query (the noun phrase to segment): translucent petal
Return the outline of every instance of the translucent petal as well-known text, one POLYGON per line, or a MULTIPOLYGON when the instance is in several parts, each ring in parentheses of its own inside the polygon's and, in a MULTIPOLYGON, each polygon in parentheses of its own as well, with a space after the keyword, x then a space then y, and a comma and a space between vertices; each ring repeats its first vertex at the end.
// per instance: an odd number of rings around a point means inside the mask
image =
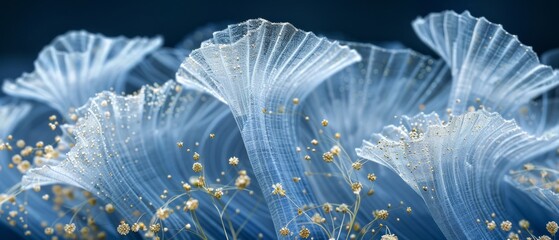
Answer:
POLYGON ((550 66, 556 69, 559 68, 559 49, 553 49, 545 52, 541 55, 541 59, 542 63, 550 66))
POLYGON ((402 202, 413 209, 413 213, 410 217, 404 210, 392 212, 389 222, 382 222, 400 237, 412 239, 421 238, 436 238, 442 236, 421 200, 397 175, 375 164, 363 164, 362 169, 357 171, 353 170, 352 164, 361 162, 353 150, 361 145, 363 139, 369 138, 372 133, 381 131, 383 126, 396 122, 394 117, 404 114, 416 114, 423 110, 441 112, 445 111, 451 78, 449 69, 444 61, 430 58, 409 50, 389 50, 366 44, 348 42, 344 44, 355 50, 362 56, 363 60, 344 69, 332 76, 316 89, 302 104, 302 112, 311 119, 300 118, 304 129, 301 133, 301 146, 308 146, 312 139, 317 139, 319 144, 309 149, 301 148, 299 159, 304 159, 306 155, 310 156, 311 161, 304 161, 307 172, 329 173, 340 177, 328 177, 318 174, 306 178, 311 184, 320 202, 349 203, 354 201, 355 196, 348 183, 341 180, 351 178, 353 182, 360 182, 364 187, 364 192, 375 190, 373 195, 362 194, 364 198, 361 202, 360 213, 361 224, 371 221, 371 214, 374 210, 386 208, 388 204, 402 202), (321 160, 323 153, 330 151, 335 145, 344 150, 336 159, 334 164, 328 164, 321 160), (379 178, 373 183, 367 179, 372 172, 379 178), (341 186, 335 191, 331 191, 331 186, 341 186), (323 120, 327 121, 327 126, 321 125, 323 120), (338 139, 334 138, 336 133, 342 136, 338 139), (401 217, 401 223, 396 222, 397 217, 401 217), (340 172, 339 167, 345 170, 340 172))
POLYGON ((504 206, 499 186, 508 170, 540 152, 539 149, 548 147, 548 140, 534 137, 522 131, 515 122, 505 120, 497 113, 488 113, 484 109, 449 118, 449 122, 443 124, 436 114, 420 114, 412 118, 404 118, 401 126, 387 126, 380 135, 375 135, 371 141, 364 141, 362 149, 358 149, 358 155, 386 166, 398 174, 423 198, 440 228, 448 239, 490 239, 507 238, 504 231, 489 231, 486 225, 476 221, 490 219, 500 222, 506 220, 516 221, 520 219, 509 219, 510 216, 515 216, 514 211, 507 211, 504 206), (490 217, 492 213, 496 214, 495 218, 490 217))
POLYGON ((15 127, 31 110, 32 106, 30 103, 20 102, 14 101, 8 98, 0 98, 0 119, 3 121, 0 121, 0 139, 6 139, 9 134, 10 134, 15 127))
POLYGON ((420 38, 443 58, 451 67, 454 80, 452 90, 449 99, 449 106, 454 114, 464 113, 470 106, 477 107, 482 105, 491 110, 500 112, 504 117, 510 117, 509 114, 515 114, 518 108, 540 94, 559 84, 559 78, 550 67, 540 64, 537 55, 528 47, 520 43, 516 36, 509 34, 499 25, 491 23, 484 18, 474 18, 467 11, 461 14, 450 11, 445 12, 431 14, 424 18, 419 18, 413 22, 413 27, 420 38))
POLYGON ((3 89, 7 94, 19 97, 31 99, 47 104, 66 117, 69 110, 79 107, 86 103, 88 99, 103 90, 114 90, 118 92, 123 91, 125 77, 128 71, 135 65, 148 53, 159 47, 163 41, 159 38, 148 39, 144 38, 128 39, 124 37, 109 38, 99 34, 93 34, 82 31, 74 31, 58 37, 48 46, 41 51, 35 63, 35 71, 29 74, 25 74, 17 80, 4 82, 3 89))
MULTIPOLYGON (((58 186, 39 188, 32 186, 33 190, 21 192, 20 185, 22 174, 26 168, 21 166, 29 163, 29 167, 40 166, 48 154, 44 154, 42 158, 34 157, 41 149, 35 147, 36 141, 43 141, 49 145, 54 137, 54 132, 47 126, 48 118, 52 113, 52 109, 30 102, 8 98, 0 100, 0 110, 1 128, 0 139, 11 146, 11 150, 0 151, 0 171, 2 178, 0 182, 0 200, 2 208, 1 221, 4 226, 14 229, 21 236, 29 236, 37 238, 43 238, 47 236, 44 232, 45 227, 53 227, 57 224, 64 224, 70 222, 74 214, 68 214, 72 208, 78 208, 82 211, 74 213, 76 216, 74 222, 78 227, 88 226, 87 219, 97 212, 97 206, 82 204, 88 200, 81 192, 71 188, 58 186), (29 156, 25 154, 25 148, 20 145, 20 140, 25 140, 26 147, 34 149, 29 156), (13 140, 7 140, 7 135, 12 135, 13 140), (50 201, 43 196, 49 196, 50 201)), ((112 229, 102 229, 96 228, 81 237, 94 236, 103 231, 105 235, 110 236, 116 232, 112 229)), ((64 236, 62 232, 55 231, 52 236, 64 236)), ((103 215, 97 219, 104 219, 103 215)), ((88 227, 94 227, 91 223, 88 227)))
MULTIPOLYGON (((235 25, 230 25, 227 29, 215 33, 213 38, 202 43, 202 48, 193 51, 182 64, 177 74, 177 80, 185 86, 205 90, 229 105, 240 129, 257 179, 263 191, 277 230, 282 227, 289 227, 293 232, 300 224, 309 222, 303 217, 297 219, 297 206, 315 203, 312 193, 305 182, 295 183, 291 180, 295 176, 303 176, 300 160, 294 150, 297 143, 295 132, 297 128, 297 105, 292 104, 292 98, 303 98, 314 88, 328 77, 346 66, 359 60, 359 56, 356 52, 324 38, 320 38, 311 33, 299 30, 287 23, 271 23, 262 19, 254 19, 235 25), (273 194, 271 186, 281 182, 289 197, 273 194)), ((320 230, 312 228, 312 235, 317 238, 325 237, 320 230)))
MULTIPOLYGON (((344 138, 343 144, 346 149, 353 149, 361 144, 362 140, 369 137, 372 133, 380 131, 383 127, 396 121, 395 116, 405 115, 414 115, 422 111, 444 113, 451 81, 450 71, 443 61, 433 59, 410 50, 390 50, 367 44, 346 42, 347 46, 355 50, 362 56, 363 60, 344 69, 327 80, 314 91, 309 96, 302 104, 304 112, 313 119, 315 123, 327 118, 329 123, 326 129, 341 133, 344 138), (366 119, 368 124, 362 124, 363 119, 366 119)), ((351 151, 347 153, 353 158, 357 156, 351 151)))
MULTIPOLYGON (((62 162, 30 170, 23 179, 23 185, 26 189, 35 184, 65 183, 90 191, 105 201, 114 204, 116 210, 131 225, 138 220, 148 224, 159 223, 170 231, 156 234, 184 238, 191 237, 195 234, 205 235, 211 239, 225 238, 217 209, 221 209, 224 216, 229 217, 236 230, 241 231, 235 236, 254 237, 261 231, 265 237, 274 236, 266 207, 258 188, 250 187, 239 191, 233 184, 238 176, 236 172, 246 168, 248 176, 253 177, 249 167, 246 152, 233 118, 225 105, 205 94, 193 91, 184 90, 172 81, 159 88, 145 87, 137 95, 124 97, 108 92, 102 92, 77 112, 82 116, 73 131, 77 142, 62 162), (191 197, 199 199, 199 207, 195 215, 191 212, 182 213, 185 203, 191 197), (210 195, 222 187, 225 195, 220 199, 223 206, 231 200, 224 211, 218 200, 210 195), (227 165, 228 157, 237 156, 241 161, 237 170, 227 165), (157 210, 167 208, 176 212, 165 219, 156 214, 157 210), (203 175, 206 182, 203 188, 196 188, 192 181, 203 175), (194 158, 204 166, 200 174, 193 171, 194 158), (183 183, 192 184, 192 191, 185 191, 183 183), (183 227, 188 223, 192 224, 192 231, 186 231, 183 227), (204 233, 195 229, 199 225, 205 229, 204 233), (210 138, 210 133, 217 134, 210 138), (256 193, 249 194, 249 189, 256 193)), ((227 226, 228 235, 233 235, 227 226)))
MULTIPOLYGON (((8 167, 12 160, 13 152, 8 150, 8 146, 10 146, 17 151, 17 147, 14 141, 10 141, 7 139, 10 134, 13 138, 14 131, 19 124, 26 124, 23 121, 30 113, 32 109, 32 104, 6 98, 2 98, 0 101, 0 145, 2 149, 0 152, 0 172, 2 176, 2 181, 0 181, 0 191, 5 191, 19 181, 21 174, 17 169, 11 169, 8 167)), ((19 137, 17 133, 15 138, 19 137)))
POLYGON ((145 85, 162 84, 171 79, 174 79, 175 74, 181 63, 188 54, 189 51, 184 49, 162 48, 155 51, 148 56, 131 71, 127 83, 131 85, 129 89, 136 90, 145 85))

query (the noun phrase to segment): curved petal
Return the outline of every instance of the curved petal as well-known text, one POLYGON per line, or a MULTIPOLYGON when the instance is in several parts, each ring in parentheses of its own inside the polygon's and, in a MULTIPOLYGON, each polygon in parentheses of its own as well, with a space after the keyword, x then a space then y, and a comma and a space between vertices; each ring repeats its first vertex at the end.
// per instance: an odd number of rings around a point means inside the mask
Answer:
MULTIPOLYGON (((241 159, 240 170, 248 164, 246 153, 234 120, 225 105, 205 94, 186 90, 171 81, 159 88, 145 87, 136 95, 124 97, 108 92, 102 92, 77 112, 82 115, 73 132, 76 137, 76 143, 62 162, 30 170, 23 178, 23 188, 39 184, 62 183, 79 187, 93 193, 105 201, 113 203, 116 209, 130 226, 139 221, 153 225, 158 223, 168 228, 167 232, 145 232, 149 235, 186 238, 198 235, 213 239, 224 238, 225 230, 229 236, 254 238, 259 232, 268 237, 274 236, 267 212, 258 188, 250 189, 256 193, 251 193, 245 188, 238 188, 234 185, 238 171, 227 165, 227 157, 236 156, 241 159), (195 211, 181 212, 189 198, 199 199, 199 208, 195 211), (197 189, 192 181, 197 180, 204 177, 203 184, 197 189), (192 170, 199 162, 204 169, 199 173, 192 170), (228 224, 222 226, 221 220, 226 224, 229 220, 236 231, 231 231, 228 224), (214 197, 219 188, 225 194, 219 198, 214 197), (190 183, 192 190, 184 191, 185 183, 190 183), (177 213, 160 213, 166 209, 177 213), (185 224, 192 224, 192 229, 186 229, 185 224)), ((252 176, 248 168, 247 175, 252 176)), ((113 222, 115 228, 118 223, 113 222)))
MULTIPOLYGON (((70 222, 76 216, 74 221, 78 228, 89 227, 88 231, 80 235, 82 238, 93 237, 98 234, 114 236, 115 231, 111 229, 101 229, 93 222, 87 223, 89 219, 99 211, 95 205, 96 200, 81 192, 69 187, 56 186, 40 188, 36 186, 30 186, 33 190, 21 192, 20 183, 22 176, 29 167, 42 165, 44 160, 52 157, 50 152, 44 150, 49 147, 35 147, 36 143, 40 141, 49 144, 54 138, 54 133, 47 125, 49 117, 52 113, 52 109, 34 103, 11 99, 1 99, 0 104, 0 119, 4 120, 0 124, 0 138, 5 140, 4 150, 0 152, 0 172, 2 176, 0 183, 0 200, 2 208, 1 219, 2 224, 11 228, 21 236, 30 236, 36 238, 44 238, 50 236, 68 237, 77 235, 68 235, 61 231, 63 224, 70 222), (53 228, 52 234, 44 234, 47 228, 53 228), (8 134, 12 136, 12 140, 7 139, 8 134), (92 203, 84 205, 84 202, 92 203)), ((99 220, 104 219, 103 215, 99 216, 99 220)))
MULTIPOLYGON (((215 33, 213 38, 202 43, 202 48, 193 51, 182 64, 177 74, 177 80, 185 86, 207 91, 220 100, 228 104, 241 131, 257 179, 263 191, 277 230, 287 226, 292 232, 305 224, 309 225, 309 219, 304 217, 298 218, 297 209, 304 205, 316 203, 313 194, 305 182, 294 183, 291 178, 304 175, 297 154, 294 150, 297 144, 297 139, 294 132, 297 127, 297 105, 292 104, 292 98, 303 98, 315 87, 331 75, 346 66, 359 60, 359 56, 356 52, 308 32, 302 31, 287 23, 271 23, 262 19, 254 19, 235 25, 231 25, 225 30, 215 33), (287 196, 282 196, 283 189, 287 192, 287 196)), ((314 226, 310 231, 315 238, 325 238, 324 233, 314 226)))
POLYGON ((94 96, 98 92, 105 90, 113 90, 119 92, 124 91, 124 78, 128 71, 135 65, 148 53, 159 47, 163 41, 159 38, 148 39, 144 38, 128 39, 124 37, 109 38, 99 34, 93 34, 82 31, 74 31, 58 37, 48 46, 42 50, 35 62, 35 71, 29 74, 25 74, 17 80, 5 82, 2 89, 8 94, 19 97, 36 100, 50 106, 66 117, 69 111, 85 104, 89 98, 94 96))
POLYGON ((370 142, 364 141, 362 148, 357 150, 359 156, 385 165, 401 176, 425 201, 438 225, 448 239, 489 239, 506 238, 506 232, 497 230, 493 231, 488 230, 486 225, 480 222, 489 219, 495 214, 494 220, 513 220, 507 218, 515 215, 514 211, 508 211, 504 208, 502 196, 500 194, 500 182, 509 169, 533 156, 537 149, 546 147, 548 140, 534 137, 522 131, 515 122, 505 120, 497 113, 489 113, 484 110, 451 117, 448 123, 443 124, 436 114, 425 115, 421 114, 411 118, 404 118, 401 126, 388 126, 370 142))
POLYGON ((155 51, 148 56, 133 69, 131 71, 127 83, 131 85, 130 88, 134 90, 138 89, 142 86, 147 85, 153 85, 154 83, 163 84, 167 81, 174 78, 175 74, 181 63, 187 56, 189 51, 185 49, 162 48, 155 51))
POLYGON ((537 55, 528 47, 520 43, 517 37, 506 32, 501 25, 494 24, 483 18, 472 17, 468 11, 460 14, 450 11, 431 14, 424 18, 419 18, 413 22, 413 26, 418 36, 444 59, 452 69, 453 85, 449 100, 449 106, 454 114, 458 115, 463 113, 470 107, 477 107, 481 105, 488 109, 499 112, 506 117, 514 116, 519 107, 539 95, 559 84, 559 78, 549 66, 540 64, 537 55))
POLYGON ((13 165, 12 160, 12 151, 17 149, 15 141, 7 139, 9 135, 13 138, 13 133, 16 128, 30 113, 32 109, 32 104, 19 101, 15 101, 7 98, 2 98, 0 101, 0 147, 2 148, 0 151, 0 171, 2 174, 2 181, 0 181, 0 191, 5 191, 19 181, 21 174, 17 169, 13 169, 8 166, 13 165))
POLYGON ((311 160, 305 162, 305 170, 309 172, 326 173, 330 174, 307 174, 306 180, 310 182, 317 195, 320 202, 341 203, 350 203, 354 201, 355 195, 349 185, 354 182, 362 183, 366 193, 374 190, 374 194, 363 194, 363 199, 360 204, 360 223, 368 223, 371 219, 370 213, 378 209, 383 209, 390 203, 403 202, 414 210, 411 216, 404 211, 393 211, 388 223, 382 222, 399 236, 407 239, 428 238, 434 239, 442 236, 421 200, 397 175, 374 164, 364 164, 358 169, 353 169, 352 164, 363 164, 353 150, 373 133, 382 130, 383 126, 394 123, 395 117, 404 114, 416 114, 424 110, 441 112, 445 111, 451 77, 449 69, 442 60, 436 60, 409 50, 390 50, 367 44, 347 42, 346 45, 355 50, 362 56, 363 60, 344 69, 332 76, 310 94, 302 104, 302 112, 311 119, 300 121, 305 130, 301 132, 301 150, 299 160, 309 156, 311 160), (334 145, 344 150, 336 159, 336 164, 329 164, 322 161, 322 154, 330 151, 334 145), (373 182, 368 180, 368 175, 374 173, 378 179, 373 182), (317 146, 309 145, 313 139, 319 140, 317 146), (336 192, 331 191, 332 185, 340 185, 336 192), (350 180, 345 182, 340 179, 350 180))

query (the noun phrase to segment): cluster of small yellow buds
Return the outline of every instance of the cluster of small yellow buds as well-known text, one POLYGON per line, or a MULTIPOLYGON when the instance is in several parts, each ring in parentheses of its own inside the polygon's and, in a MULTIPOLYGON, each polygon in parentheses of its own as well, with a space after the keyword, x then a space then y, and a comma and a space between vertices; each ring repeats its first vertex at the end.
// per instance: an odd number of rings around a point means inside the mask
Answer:
POLYGON ((150 233, 151 232, 156 233, 160 231, 161 229, 161 225, 158 223, 154 224, 153 224, 149 226, 150 233))
POLYGON ((205 183, 205 178, 203 176, 199 176, 197 179, 193 179, 192 184, 197 187, 202 188, 200 187, 204 187, 205 183))
POLYGON ((309 237, 311 233, 310 234, 310 230, 303 226, 299 232, 299 235, 300 237, 305 239, 309 237))
POLYGON ((326 213, 330 213, 332 211, 333 207, 330 203, 324 203, 322 207, 323 211, 326 213))
POLYGON ((121 221, 117 228, 117 232, 121 235, 127 235, 130 231, 130 227, 125 221, 121 221))
POLYGON ((160 208, 156 211, 156 215, 159 219, 164 220, 168 218, 169 218, 170 214, 174 213, 173 212, 172 209, 166 208, 160 208))
POLYGON ((494 221, 489 221, 491 222, 487 222, 487 229, 491 231, 495 229, 497 225, 496 224, 494 221))
POLYGON ((250 185, 251 181, 250 177, 247 174, 245 170, 241 170, 243 171, 239 171, 239 175, 235 181, 235 186, 239 189, 244 189, 250 185))
POLYGON ((16 146, 19 148, 24 148, 26 145, 25 141, 20 139, 21 140, 19 140, 16 142, 16 146))
POLYGON ((345 213, 349 212, 349 208, 347 204, 341 204, 337 207, 336 208, 336 212, 345 213))
POLYGON ((193 171, 199 173, 197 172, 201 172, 203 169, 203 167, 201 163, 197 162, 195 162, 192 167, 193 171))
POLYGON ((380 219, 385 220, 388 218, 389 214, 390 213, 386 210, 382 209, 383 210, 376 210, 373 212, 373 216, 376 218, 380 219))
POLYGON ((329 152, 325 152, 322 157, 323 157, 323 160, 328 163, 330 163, 334 161, 334 156, 331 152, 327 151, 329 152))
POLYGON ((367 176, 367 179, 372 182, 376 181, 377 178, 375 174, 371 173, 370 172, 367 176))
POLYGON ((272 187, 273 189, 272 194, 277 195, 283 196, 282 197, 286 195, 286 191, 283 188, 282 184, 280 183, 275 183, 277 184, 273 184, 272 187))
POLYGON ((184 190, 188 192, 189 191, 190 191, 192 187, 191 186, 191 185, 187 183, 183 183, 183 185, 182 186, 184 190))
POLYGON ((527 220, 523 219, 519 221, 519 226, 523 229, 527 230, 530 226, 530 224, 527 220))
POLYGON ((359 182, 355 182, 351 184, 351 188, 354 194, 359 194, 361 192, 362 188, 362 184, 359 182))
POLYGON ((233 166, 237 166, 239 163, 239 159, 236 157, 234 156, 230 158, 229 159, 228 161, 229 165, 233 166))
POLYGON ((44 229, 44 233, 47 235, 52 235, 54 233, 54 229, 51 227, 47 227, 44 229))
POLYGON ((22 173, 24 173, 28 171, 31 167, 31 163, 29 161, 25 160, 23 161, 19 164, 17 165, 17 169, 22 173))
POLYGON ((362 167, 362 163, 360 162, 356 162, 352 163, 352 168, 356 170, 360 170, 362 167))
POLYGON ((65 224, 64 227, 64 232, 68 234, 73 234, 75 232, 76 228, 75 224, 73 223, 69 223, 71 224, 65 224))
POLYGON ((512 224, 511 222, 507 220, 508 221, 505 221, 501 222, 500 227, 503 231, 507 231, 507 232, 511 230, 512 228, 512 224))
POLYGON ((340 152, 341 154, 341 148, 337 145, 335 145, 331 147, 330 152, 335 156, 339 156, 340 152))
POLYGON ((146 225, 142 222, 137 222, 139 223, 134 223, 131 228, 132 231, 135 232, 141 231, 145 231, 147 230, 146 225))
POLYGON ((197 209, 199 205, 199 201, 197 199, 191 198, 190 199, 186 201, 184 209, 184 211, 191 210, 189 211, 193 211, 197 209))
POLYGON ((223 190, 221 189, 223 188, 218 188, 214 191, 213 196, 217 199, 221 199, 221 198, 224 194, 223 190))
POLYGON ((385 234, 381 236, 381 240, 398 240, 398 237, 396 235, 392 234, 385 234))
POLYGON ((546 228, 549 233, 554 237, 557 232, 559 228, 558 224, 554 221, 553 221, 546 223, 546 228))
POLYGON ((323 127, 324 125, 324 127, 328 126, 328 122, 329 124, 328 120, 324 119, 323 119, 321 123, 323 127))
POLYGON ((507 238, 509 240, 520 240, 520 239, 519 235, 513 232, 510 232, 507 238))
POLYGON ((313 223, 320 224, 326 222, 326 219, 319 214, 320 213, 315 213, 311 219, 313 223))
POLYGON ((115 210, 114 206, 110 203, 109 203, 105 205, 105 211, 110 214, 111 212, 112 214, 115 210))
POLYGON ((283 236, 288 236, 290 234, 290 230, 286 227, 282 227, 279 231, 280 235, 283 236))

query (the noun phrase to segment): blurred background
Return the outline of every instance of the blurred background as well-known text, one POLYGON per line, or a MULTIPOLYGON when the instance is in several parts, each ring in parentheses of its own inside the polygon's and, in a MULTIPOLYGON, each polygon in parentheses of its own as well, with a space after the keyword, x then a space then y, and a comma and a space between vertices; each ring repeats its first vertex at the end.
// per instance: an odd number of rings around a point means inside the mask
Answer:
POLYGON ((0 3, 0 81, 6 78, 16 78, 24 71, 33 71, 32 63, 40 50, 57 36, 71 30, 82 29, 111 36, 124 35, 130 37, 138 35, 143 36, 162 35, 167 46, 173 46, 189 33, 198 27, 215 22, 238 22, 251 18, 261 17, 273 21, 289 22, 302 29, 332 36, 339 36, 349 40, 366 42, 399 41, 406 46, 426 54, 435 55, 417 39, 409 23, 418 16, 423 16, 431 12, 451 9, 460 12, 468 9, 474 16, 484 16, 493 22, 502 24, 508 32, 516 34, 525 45, 532 46, 536 52, 540 54, 547 50, 559 47, 559 1, 488 1, 484 0, 466 1, 331 1, 277 0, 247 1, 243 0, 231 1, 186 0, 166 1, 145 0, 123 1, 87 1, 83 0, 53 1, 34 1, 20 0, 0 3))

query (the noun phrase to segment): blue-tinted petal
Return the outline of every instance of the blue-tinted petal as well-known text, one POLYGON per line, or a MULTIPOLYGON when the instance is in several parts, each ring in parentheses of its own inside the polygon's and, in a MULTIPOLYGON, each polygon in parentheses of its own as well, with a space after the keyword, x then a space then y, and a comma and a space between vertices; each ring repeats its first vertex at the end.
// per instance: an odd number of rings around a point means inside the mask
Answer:
POLYGON ((411 118, 404 118, 401 126, 387 126, 380 135, 375 135, 371 142, 365 141, 362 148, 358 150, 358 155, 387 166, 397 173, 423 198, 440 228, 448 239, 489 239, 506 238, 506 231, 489 231, 483 221, 488 220, 498 222, 508 220, 516 222, 514 210, 504 208, 504 200, 500 194, 500 184, 507 171, 537 153, 536 149, 545 148, 549 140, 534 137, 522 131, 515 122, 505 120, 497 113, 491 113, 481 110, 451 117, 448 123, 442 123, 436 114, 425 115, 421 114, 411 118), (494 212, 495 218, 491 216, 494 212))
POLYGON ((23 120, 28 116, 32 109, 32 104, 19 101, 15 101, 7 98, 2 98, 0 101, 0 144, 2 148, 0 152, 0 171, 2 174, 2 181, 0 181, 0 191, 5 191, 18 182, 21 177, 21 173, 16 169, 9 168, 9 164, 12 163, 12 159, 13 154, 12 151, 19 151, 14 141, 9 141, 8 136, 13 134, 14 131, 19 124, 24 124, 23 120), (10 147, 13 150, 9 150, 10 147))
POLYGON ((413 22, 413 27, 420 38, 443 58, 451 68, 454 80, 449 99, 449 106, 454 114, 462 114, 470 107, 476 108, 482 105, 487 109, 499 112, 508 118, 516 115, 518 108, 540 94, 559 84, 559 78, 549 66, 540 64, 538 57, 531 48, 520 43, 516 36, 509 34, 499 25, 491 23, 484 18, 474 18, 467 11, 461 14, 450 11, 431 14, 424 18, 419 18, 413 22))
POLYGON ((416 114, 423 110, 445 112, 451 78, 450 72, 444 61, 432 59, 409 50, 389 50, 366 44, 347 42, 347 46, 355 50, 362 56, 363 60, 344 69, 332 76, 310 94, 303 104, 302 111, 310 120, 301 119, 304 129, 301 133, 301 148, 299 159, 304 160, 306 155, 310 156, 311 161, 304 161, 306 172, 329 173, 308 175, 307 179, 321 202, 342 203, 351 203, 355 201, 355 195, 349 185, 344 179, 362 183, 364 188, 361 201, 359 222, 363 225, 371 220, 371 211, 385 208, 389 203, 396 204, 403 200, 406 207, 411 207, 414 213, 410 216, 403 210, 393 211, 388 222, 382 222, 400 237, 412 239, 421 237, 434 238, 442 236, 421 200, 397 175, 375 164, 363 164, 362 169, 354 170, 352 164, 364 163, 356 156, 354 149, 360 146, 363 139, 369 138, 372 133, 380 131, 386 125, 397 122, 396 116, 404 114, 416 114), (335 146, 340 147, 344 152, 335 158, 336 164, 328 164, 322 161, 322 155, 335 146), (378 179, 373 183, 367 179, 368 175, 374 173, 378 179), (310 144, 314 138, 320 143, 314 147, 310 144), (339 170, 340 166, 348 171, 348 175, 339 170), (374 195, 368 196, 365 192, 374 190, 374 195), (321 124, 324 119, 328 121, 326 128, 321 124), (339 186, 336 191, 331 191, 331 186, 339 186), (341 135, 337 140, 336 133, 341 135), (397 221, 398 216, 402 222, 397 221))
MULTIPOLYGON (((261 233, 266 237, 274 237, 268 212, 258 188, 253 188, 254 184, 247 189, 237 190, 234 184, 240 170, 246 169, 249 176, 253 177, 248 166, 247 156, 234 120, 226 106, 208 95, 186 90, 171 81, 159 88, 145 87, 136 95, 124 97, 104 91, 77 112, 81 117, 73 131, 76 138, 76 145, 66 154, 67 158, 57 164, 47 165, 37 169, 30 170, 23 180, 24 187, 40 184, 63 183, 79 187, 91 192, 107 202, 114 204, 117 212, 131 225, 137 221, 152 224, 159 223, 170 230, 156 235, 188 237, 203 233, 194 229, 201 226, 205 235, 211 238, 225 238, 216 209, 224 209, 212 195, 217 188, 223 188, 225 195, 221 198, 222 204, 232 201, 224 211, 224 223, 229 218, 237 232, 236 236, 252 238, 261 233), (184 203, 191 197, 199 199, 199 209, 195 212, 201 224, 197 224, 192 211, 183 212, 184 203), (197 180, 200 175, 205 177, 204 189, 192 186, 192 191, 185 191, 182 184, 197 180), (156 214, 157 209, 168 208, 176 212, 164 220, 156 214), (236 169, 227 165, 228 156, 241 158, 241 163, 236 169), (195 155, 204 168, 203 173, 195 173, 193 169, 195 155), (188 231, 184 228, 186 224, 192 224, 192 230, 188 231), (178 142, 182 142, 182 147, 177 147, 178 142), (212 139, 210 133, 217 134, 212 139), (255 192, 251 194, 248 189, 255 192)), ((229 237, 233 234, 226 224, 229 237)), ((116 228, 117 223, 113 222, 112 228, 116 228)))
POLYGON ((174 79, 175 74, 181 63, 188 54, 189 51, 184 49, 162 48, 155 51, 147 57, 133 69, 131 71, 127 82, 132 90, 136 90, 145 85, 162 84, 171 79, 174 79))
MULTIPOLYGON (((11 150, 0 151, 2 180, 0 184, 1 198, 3 212, 1 220, 3 225, 10 227, 22 236, 30 236, 34 238, 46 238, 45 230, 48 226, 54 229, 58 224, 68 223, 72 218, 80 230, 83 226, 95 227, 81 237, 91 237, 108 229, 100 229, 96 224, 87 224, 87 219, 96 213, 97 206, 88 204, 84 206, 84 202, 89 200, 87 196, 70 187, 63 187, 59 186, 39 188, 32 186, 33 190, 21 192, 20 185, 22 174, 26 171, 26 167, 40 166, 56 155, 45 151, 46 147, 34 147, 36 142, 41 141, 45 144, 50 144, 54 142, 54 133, 47 124, 52 109, 30 102, 13 99, 2 99, 0 105, 1 133, 1 139, 11 146, 11 150), (80 212, 70 214, 73 208, 80 208, 80 212), (7 140, 8 135, 12 136, 14 140, 7 140), (25 144, 20 145, 20 140, 25 140, 25 144), (8 166, 13 163, 13 167, 8 166), (40 152, 42 157, 38 156, 40 152)), ((62 231, 55 230, 51 235, 61 237, 65 235, 62 231)), ((110 236, 115 232, 112 228, 103 234, 110 236)))
MULTIPOLYGON (((305 182, 293 183, 292 178, 304 175, 298 155, 294 150, 297 145, 297 138, 295 132, 297 128, 299 115, 297 106, 291 102, 295 98, 302 99, 315 87, 331 75, 346 66, 360 59, 356 52, 308 32, 301 31, 287 23, 271 23, 262 19, 256 19, 235 25, 231 25, 225 30, 215 33, 213 38, 202 43, 202 48, 193 51, 182 64, 177 74, 177 80, 187 87, 205 90, 229 105, 240 129, 257 179, 263 191, 277 230, 282 227, 289 227, 293 231, 305 222, 310 229, 307 217, 297 217, 297 207, 309 204, 316 204, 313 194, 305 182), (274 194, 272 185, 280 183, 287 192, 288 197, 283 197, 279 194, 274 194)), ((323 232, 313 227, 311 231, 313 237, 324 238, 323 232)))
POLYGON ((69 110, 82 106, 96 93, 103 90, 114 90, 119 92, 124 90, 124 82, 127 72, 134 66, 148 53, 160 46, 162 41, 158 38, 149 39, 145 38, 128 39, 124 37, 109 38, 99 34, 91 34, 84 31, 74 31, 58 37, 48 46, 43 49, 35 62, 35 71, 29 74, 25 74, 17 80, 4 82, 3 89, 6 93, 18 97, 32 99, 48 105, 55 109, 66 118, 69 110))

